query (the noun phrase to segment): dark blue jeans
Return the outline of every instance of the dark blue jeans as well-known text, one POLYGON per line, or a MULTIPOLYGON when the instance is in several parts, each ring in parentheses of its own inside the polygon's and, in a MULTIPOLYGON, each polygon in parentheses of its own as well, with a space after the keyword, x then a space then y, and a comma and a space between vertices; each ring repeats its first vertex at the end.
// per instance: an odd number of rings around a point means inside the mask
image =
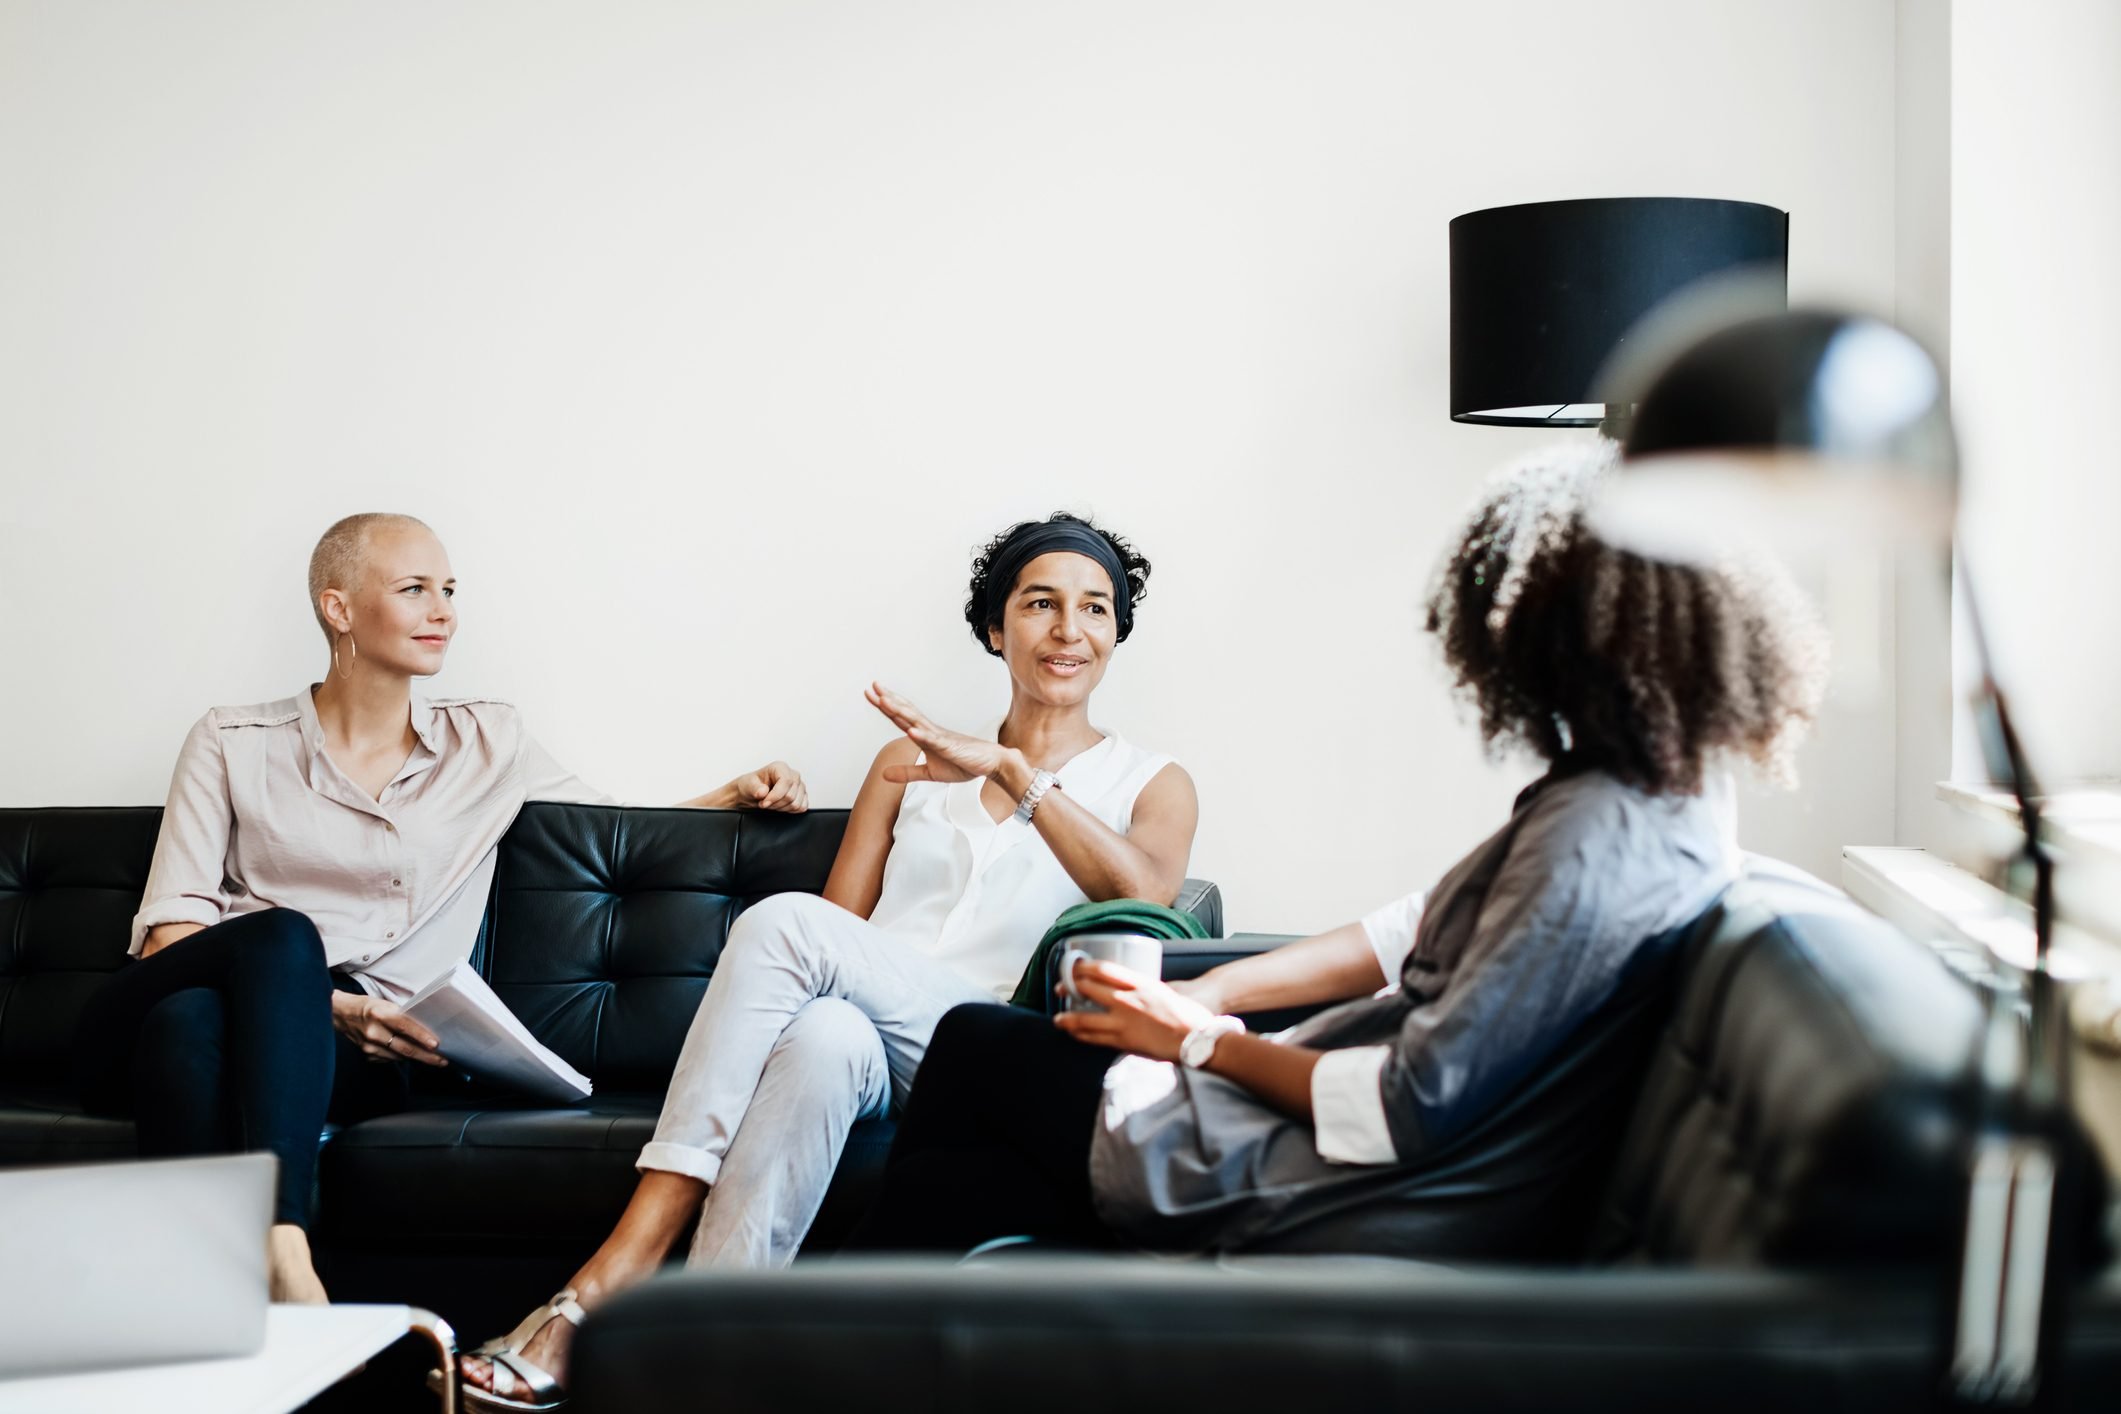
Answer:
POLYGON ((1088 1166, 1106 1071, 1120 1053, 1076 1041, 1039 1013, 1012 1006, 971 1004, 952 1009, 937 1025, 900 1120, 878 1196, 843 1251, 965 1251, 998 1237, 1021 1236, 1064 1246, 1094 1248, 1116 1245, 1116 1237, 1096 1218, 1088 1166))
POLYGON ((403 1063, 373 1063, 331 1029, 331 997, 335 984, 354 991, 354 984, 329 974, 317 930, 305 914, 274 909, 230 919, 121 967, 90 1000, 75 1039, 76 1064, 83 1102, 92 1113, 133 1118, 142 1158, 270 1149, 280 1160, 274 1221, 308 1226, 319 1142, 327 1117, 347 1121, 404 1107, 407 1081, 403 1063))

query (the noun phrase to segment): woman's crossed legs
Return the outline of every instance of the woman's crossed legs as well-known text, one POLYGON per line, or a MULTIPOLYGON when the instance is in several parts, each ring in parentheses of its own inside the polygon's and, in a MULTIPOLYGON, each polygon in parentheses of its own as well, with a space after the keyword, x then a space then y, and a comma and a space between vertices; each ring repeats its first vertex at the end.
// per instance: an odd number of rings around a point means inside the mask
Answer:
MULTIPOLYGON (((689 1261, 696 1266, 776 1267, 791 1261, 819 1208, 854 1121, 883 1114, 907 1093, 938 1019, 955 1005, 992 998, 950 969, 908 948, 866 921, 814 895, 786 894, 763 901, 739 917, 681 1051, 653 1142, 642 1151, 642 1179, 615 1229, 569 1284, 584 1309, 651 1275, 697 1223, 689 1261)), ((549 1321, 523 1346, 522 1358, 564 1382, 573 1326, 558 1319, 549 1321)), ((492 1389, 492 1367, 486 1359, 465 1358, 464 1376, 479 1388, 492 1389)))

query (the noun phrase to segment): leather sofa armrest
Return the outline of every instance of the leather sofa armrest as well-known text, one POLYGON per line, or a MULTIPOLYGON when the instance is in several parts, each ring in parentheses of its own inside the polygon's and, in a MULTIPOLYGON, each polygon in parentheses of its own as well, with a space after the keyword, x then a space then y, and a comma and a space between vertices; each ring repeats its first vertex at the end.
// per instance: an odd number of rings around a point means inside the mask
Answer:
POLYGON ((1223 903, 1219 888, 1214 882, 1202 879, 1186 878, 1173 906, 1180 911, 1194 914, 1211 937, 1218 937, 1224 932, 1223 903))
MULTIPOLYGON (((1912 1271, 1857 1277, 1730 1270, 1446 1269, 1375 1258, 1268 1258, 1218 1265, 1132 1258, 1028 1257, 984 1267, 905 1259, 840 1260, 769 1273, 703 1272, 662 1277, 623 1295, 589 1320, 574 1350, 574 1387, 584 1410, 691 1411, 708 1389, 718 1409, 866 1408, 884 1394, 891 1408, 1164 1413, 1200 1407, 1291 1408, 1314 1414, 1395 1408, 1492 1413, 1580 1408, 1737 1411, 1836 1408, 1933 1410, 1944 1302, 1940 1284, 1912 1271)), ((2060 1404, 2094 1408, 2121 1378, 2121 1280, 2110 1274, 2074 1302, 2060 1404)))
POLYGON ((1171 940, 1163 945, 1163 976, 1165 980, 1178 980, 1198 976, 1214 967, 1249 956, 1269 951, 1299 939, 1300 935, 1241 933, 1223 937, 1171 940))

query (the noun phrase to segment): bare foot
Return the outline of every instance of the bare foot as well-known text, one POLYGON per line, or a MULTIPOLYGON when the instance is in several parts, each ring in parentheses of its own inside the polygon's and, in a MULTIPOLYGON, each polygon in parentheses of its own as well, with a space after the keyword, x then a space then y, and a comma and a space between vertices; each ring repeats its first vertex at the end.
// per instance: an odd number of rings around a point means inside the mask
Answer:
POLYGON ((273 1224, 268 1233, 268 1266, 270 1299, 277 1303, 328 1305, 329 1298, 315 1270, 307 1233, 296 1224, 273 1224))

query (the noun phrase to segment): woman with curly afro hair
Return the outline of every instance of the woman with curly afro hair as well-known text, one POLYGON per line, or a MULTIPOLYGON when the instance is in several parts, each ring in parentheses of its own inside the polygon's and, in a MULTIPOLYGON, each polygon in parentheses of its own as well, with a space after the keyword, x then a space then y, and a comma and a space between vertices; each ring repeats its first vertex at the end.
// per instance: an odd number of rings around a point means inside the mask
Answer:
POLYGON ((1075 904, 1128 897, 1170 904, 1181 890, 1198 812, 1193 783, 1180 765, 1091 723, 1090 703, 1144 596, 1151 565, 1122 538, 1079 517, 1061 514, 1008 527, 976 554, 965 615, 975 641, 1007 670, 1008 707, 993 740, 949 729, 880 683, 865 696, 899 733, 876 757, 856 800, 823 895, 783 893, 752 906, 735 922, 684 1045, 634 1197, 615 1230, 559 1296, 463 1364, 467 1402, 478 1408, 546 1408, 557 1400, 571 1335, 585 1310, 651 1274, 689 1232, 692 1266, 753 1267, 786 1265, 814 1220, 854 1121, 883 1115, 904 1098, 939 1017, 960 1003, 1008 997, 1052 919, 1075 904))
POLYGON ((1536 1260, 1569 1256, 1583 1239, 1583 1174, 1614 1141, 1670 943, 1721 894, 1738 870, 1727 762, 1740 757, 1782 778, 1822 691, 1823 641, 1801 599, 1761 568, 1674 568, 1648 563, 1597 541, 1583 514, 1613 452, 1599 444, 1549 449, 1505 469, 1489 482, 1440 568, 1427 621, 1489 744, 1525 747, 1548 765, 1502 826, 1432 885, 1329 932, 1171 984, 1101 963, 1079 963, 1074 985, 1106 1009, 1046 1019, 970 1005, 943 1018, 898 1133, 880 1197, 855 1239, 864 1249, 964 1249, 1005 1234, 1171 1251, 1329 1251, 1536 1260), (1231 1013, 1343 1002, 1276 1036, 1253 1036, 1231 1013))
POLYGON ((1441 566, 1428 605, 1427 626, 1439 639, 1447 667, 1478 713, 1482 735, 1491 747, 1521 746, 1566 772, 1597 770, 1654 795, 1696 795, 1720 762, 1743 758, 1774 783, 1794 784, 1793 753, 1815 717, 1824 682, 1825 642, 1804 599, 1772 564, 1736 562, 1708 569, 1657 562, 1611 548, 1583 529, 1586 501, 1615 458, 1610 442, 1585 449, 1550 449, 1507 467, 1492 479, 1456 547, 1441 566))

